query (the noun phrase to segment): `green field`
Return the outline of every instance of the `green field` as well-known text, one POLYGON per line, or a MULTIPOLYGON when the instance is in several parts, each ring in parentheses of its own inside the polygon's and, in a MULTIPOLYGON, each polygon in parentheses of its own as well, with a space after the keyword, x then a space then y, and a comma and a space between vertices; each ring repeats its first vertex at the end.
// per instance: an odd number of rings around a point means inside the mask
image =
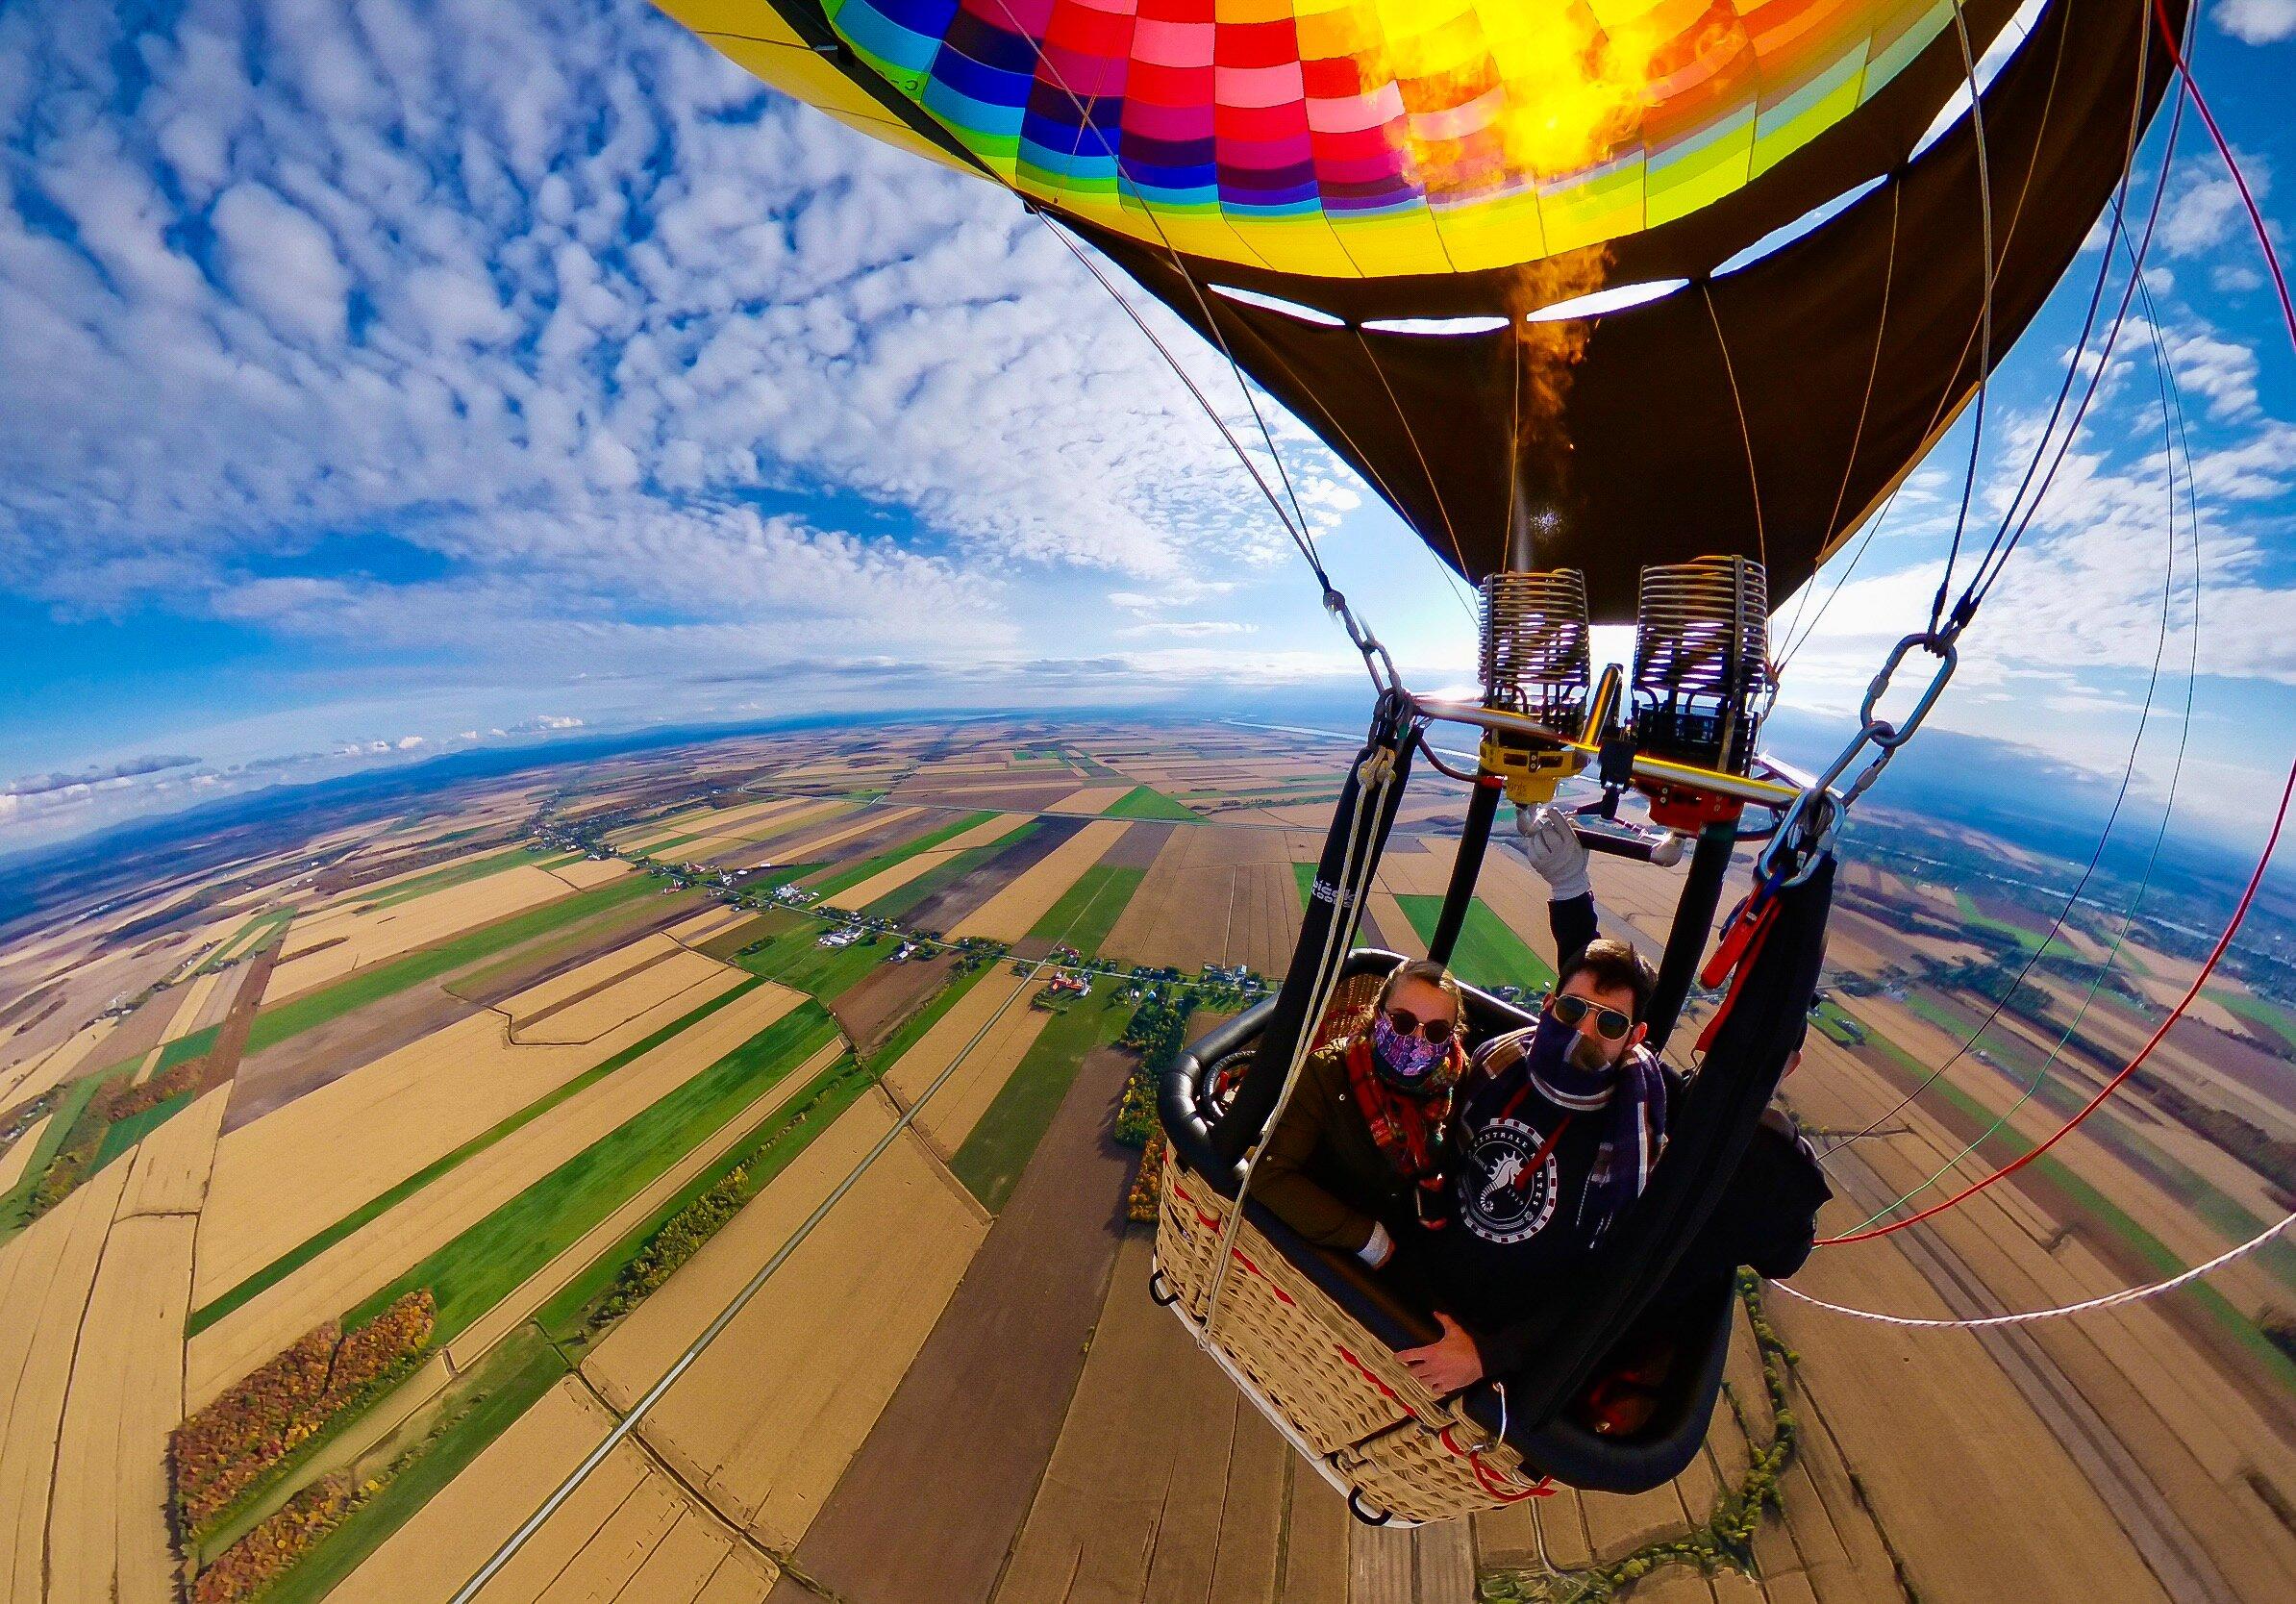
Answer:
POLYGON ((905 861, 919 852, 929 850, 997 816, 993 811, 982 811, 966 815, 847 868, 811 888, 826 899, 905 861))
POLYGON ((611 1291, 624 1267, 667 1222, 737 1168, 748 1169, 741 1190, 744 1201, 754 1198, 872 1085, 876 1078, 849 1058, 842 1058, 814 1079, 811 1086, 767 1118, 761 1129, 695 1177, 573 1280, 537 1313, 536 1321, 556 1341, 571 1349, 586 1342, 593 1334, 587 1320, 590 1307, 611 1291))
POLYGON ((429 1436, 400 1458, 377 1492, 261 1595, 268 1604, 317 1604, 550 1389, 569 1367, 540 1332, 523 1327, 507 1338, 452 1389, 429 1436))
POLYGON ((591 1085, 666 1042, 754 988, 753 982, 738 985, 597 1065, 575 1076, 333 1223, 196 1311, 187 1321, 187 1335, 197 1335, 327 1249, 479 1153, 591 1085))
MULTIPOLYGON (((1555 985, 1556 971, 1480 898, 1472 900, 1450 963, 1455 973, 1465 983, 1486 989, 1504 985, 1519 986, 1530 992, 1542 991, 1555 985)), ((1406 895, 1395 898, 1423 943, 1432 939, 1439 919, 1443 898, 1434 895, 1406 895)))
POLYGON ((1984 914, 1978 909, 1968 892, 1957 890, 1954 894, 1961 917, 1965 925, 1991 933, 2013 943, 2028 953, 2039 950, 2045 943, 2044 936, 1984 914))
POLYGON ((511 945, 543 935, 572 920, 627 903, 661 889, 650 877, 629 876, 588 891, 578 891, 354 974, 344 979, 262 1010, 255 1019, 246 1050, 249 1056, 353 1011, 482 959, 511 945))
POLYGON ((868 933, 849 946, 823 948, 819 940, 835 927, 808 918, 792 928, 759 941, 736 954, 731 961, 738 966, 826 1001, 833 1000, 864 978, 898 947, 899 938, 868 933))
POLYGON ((274 932, 284 928, 295 915, 297 909, 292 905, 251 917, 196 968, 193 973, 203 973, 225 966, 251 952, 274 932))
POLYGON ((360 902, 362 909, 380 909, 399 905, 433 892, 467 883, 524 865, 546 866, 569 861, 571 854, 550 855, 547 849, 523 844, 495 854, 430 871, 393 885, 376 897, 360 902))
POLYGON ((1030 932, 1031 939, 1063 943, 1089 957, 1097 954, 1145 876, 1144 868, 1095 865, 1087 868, 1030 932))
POLYGON ((1092 996, 1074 1003, 1051 1019, 952 1159, 951 1171, 989 1211, 998 1211, 1009 1197, 1074 1080, 1087 1053, 1114 1041, 1133 1014, 1132 1008, 1115 1001, 1115 988, 1102 981, 1092 996))
POLYGON ((1194 820, 1199 816, 1179 802, 1151 787, 1138 786, 1104 812, 1103 816, 1111 818, 1194 820))
POLYGON ((960 852, 909 884, 868 904, 863 913, 872 917, 899 918, 942 890, 958 882, 989 860, 1028 840, 1040 826, 1041 821, 1031 819, 1000 840, 960 852))
POLYGON ((41 1179, 80 1124, 97 1091, 129 1068, 125 1062, 70 1082, 62 1089, 19 1180, 10 1191, 0 1195, 0 1241, 27 1222, 27 1213, 41 1179))
POLYGON ((89 1169, 91 1175, 127 1150, 172 1115, 189 1105, 194 1099, 194 1093, 187 1090, 112 1123, 106 1129, 89 1169))
POLYGON ((808 1001, 569 1160, 343 1316, 346 1328, 359 1325, 406 1292, 428 1287, 438 1304, 434 1343, 444 1344, 726 1122, 838 1032, 836 1023, 818 1004, 808 1001))
POLYGON ((2296 1012, 2269 999, 2253 993, 2223 989, 2210 990, 2208 995, 2221 1003, 2238 1018, 2260 1029, 2271 1045, 2296 1050, 2296 1012))

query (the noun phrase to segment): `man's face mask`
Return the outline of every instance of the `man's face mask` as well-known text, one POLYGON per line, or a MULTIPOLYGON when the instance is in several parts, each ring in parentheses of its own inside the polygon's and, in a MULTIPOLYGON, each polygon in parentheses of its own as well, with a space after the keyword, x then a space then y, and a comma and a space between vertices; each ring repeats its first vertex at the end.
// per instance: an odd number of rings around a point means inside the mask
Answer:
POLYGON ((1613 1068, 1625 1054, 1635 1024, 1629 1015, 1581 996, 1565 993, 1551 997, 1539 1035, 1553 1044, 1546 1049, 1554 1058, 1583 1071, 1591 1072, 1613 1068))

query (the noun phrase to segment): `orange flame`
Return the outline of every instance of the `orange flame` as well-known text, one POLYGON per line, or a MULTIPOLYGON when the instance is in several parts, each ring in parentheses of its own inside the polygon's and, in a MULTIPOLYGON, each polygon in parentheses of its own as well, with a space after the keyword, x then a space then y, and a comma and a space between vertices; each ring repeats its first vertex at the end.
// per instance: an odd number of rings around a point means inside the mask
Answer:
POLYGON ((1678 52, 1680 40, 1640 17, 1605 26, 1583 0, 1556 5, 1479 5, 1433 30, 1374 26, 1367 42, 1352 51, 1365 85, 1395 84, 1401 111, 1385 124, 1387 138, 1403 158, 1407 174, 1435 201, 1452 200, 1584 170, 1610 158, 1635 135, 1662 68, 1658 58, 1678 52))

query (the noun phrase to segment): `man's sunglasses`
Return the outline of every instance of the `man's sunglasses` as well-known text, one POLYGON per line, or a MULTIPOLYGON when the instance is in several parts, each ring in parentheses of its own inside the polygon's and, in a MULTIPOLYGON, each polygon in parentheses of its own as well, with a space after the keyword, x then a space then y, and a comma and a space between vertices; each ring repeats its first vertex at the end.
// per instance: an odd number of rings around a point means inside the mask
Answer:
POLYGON ((1394 1008, 1386 1011, 1385 1016, 1391 1028, 1400 1036, 1421 1035, 1429 1042, 1439 1045, 1449 1043, 1456 1031, 1455 1021, 1447 1018, 1437 1018, 1421 1021, 1408 1010, 1394 1008))
POLYGON ((1548 1004, 1549 1012, 1562 1024, 1575 1030, 1580 1028, 1590 1014, 1594 1016, 1596 1031, 1603 1040, 1613 1041, 1623 1040, 1633 1028, 1634 1021, 1629 1015, 1613 1009, 1597 1005, 1581 996, 1569 994, 1558 994, 1550 997, 1548 1004))

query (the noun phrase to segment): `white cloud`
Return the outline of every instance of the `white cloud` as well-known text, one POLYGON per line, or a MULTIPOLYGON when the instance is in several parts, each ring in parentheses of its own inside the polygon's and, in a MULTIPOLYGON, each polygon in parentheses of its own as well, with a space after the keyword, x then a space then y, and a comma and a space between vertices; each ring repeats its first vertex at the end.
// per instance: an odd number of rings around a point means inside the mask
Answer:
MULTIPOLYGON (((681 671, 703 644, 786 662, 828 646, 972 659, 1014 646, 1013 586, 1080 568, 1186 605, 1288 558, 1289 547, 1216 432, 1095 282, 1005 193, 877 145, 779 99, 636 0, 535 24, 515 9, 451 0, 418 19, 396 7, 191 0, 177 20, 130 36, 111 9, 82 0, 0 13, 0 59, 23 64, 0 109, 16 164, 0 194, 0 319, 11 348, 0 381, 0 584, 72 615, 159 606, 280 634, 415 649, 533 675, 604 652, 621 671, 681 671), (417 582, 278 564, 347 529, 386 531, 421 550, 417 582)), ((1310 518, 1327 528, 1360 499, 1334 460, 1280 413, 1270 419, 1310 518)), ((1256 441, 1227 365, 1141 296, 1203 386, 1256 441)))
POLYGON ((2250 44, 2266 44, 2296 37, 2296 0, 2224 0, 2210 13, 2216 25, 2224 31, 2250 44))

